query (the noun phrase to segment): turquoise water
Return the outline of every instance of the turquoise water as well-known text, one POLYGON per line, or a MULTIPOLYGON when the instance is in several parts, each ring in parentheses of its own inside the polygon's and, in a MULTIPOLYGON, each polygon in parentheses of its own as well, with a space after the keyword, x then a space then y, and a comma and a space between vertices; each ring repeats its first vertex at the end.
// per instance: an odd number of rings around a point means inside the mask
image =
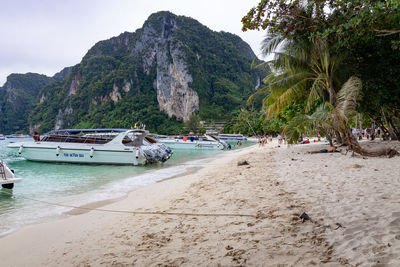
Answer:
POLYGON ((224 152, 219 150, 175 150, 172 158, 165 163, 145 166, 124 166, 65 164, 44 163, 27 161, 8 148, 9 140, 1 140, 0 145, 0 156, 15 173, 17 178, 23 178, 21 182, 15 184, 13 190, 0 188, 0 236, 28 225, 45 222, 66 216, 64 212, 72 209, 50 204, 45 202, 79 206, 96 201, 121 197, 134 189, 177 175, 187 172, 189 167, 182 164, 186 162, 211 157, 224 152))

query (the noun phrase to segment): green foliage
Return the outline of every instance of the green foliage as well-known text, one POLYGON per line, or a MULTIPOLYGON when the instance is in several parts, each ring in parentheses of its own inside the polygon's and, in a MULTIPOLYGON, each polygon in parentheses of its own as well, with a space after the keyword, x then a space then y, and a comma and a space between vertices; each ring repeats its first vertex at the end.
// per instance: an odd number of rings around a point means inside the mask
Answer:
POLYGON ((191 132, 196 133, 199 131, 200 125, 200 118, 197 114, 193 113, 189 116, 189 118, 185 123, 185 128, 187 132, 191 132))
POLYGON ((267 97, 264 105, 270 116, 275 114, 275 119, 281 115, 283 107, 288 107, 306 97, 308 103, 305 110, 284 123, 285 132, 295 139, 301 131, 325 131, 326 135, 332 134, 331 130, 352 142, 347 130, 356 109, 369 117, 363 116, 367 121, 376 120, 381 127, 391 127, 400 139, 400 79, 398 67, 400 60, 399 46, 400 42, 400 6, 397 0, 382 1, 368 0, 336 0, 308 1, 287 0, 277 1, 261 0, 258 6, 251 9, 243 19, 243 30, 264 29, 268 32, 263 48, 266 54, 275 53, 282 44, 284 53, 278 52, 272 64, 276 72, 264 80, 269 85, 263 89, 267 97), (324 110, 322 107, 327 104, 328 100, 332 108, 324 110), (311 123, 307 129, 303 127, 306 120, 311 123), (361 83, 362 91, 360 95, 361 83))
POLYGON ((39 91, 48 84, 55 80, 46 76, 33 73, 28 73, 26 74, 12 74, 7 77, 7 81, 2 88, 0 86, 0 112, 1 116, 0 123, 0 132, 4 134, 16 133, 20 132, 25 133, 29 132, 28 125, 28 115, 32 110, 36 103, 36 101, 39 91))

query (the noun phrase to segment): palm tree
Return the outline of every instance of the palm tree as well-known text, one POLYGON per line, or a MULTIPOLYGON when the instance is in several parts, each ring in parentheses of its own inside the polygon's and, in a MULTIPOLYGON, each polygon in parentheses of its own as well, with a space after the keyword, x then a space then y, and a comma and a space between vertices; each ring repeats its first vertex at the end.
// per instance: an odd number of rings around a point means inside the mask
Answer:
MULTIPOLYGON (((273 70, 271 74, 264 79, 264 83, 268 84, 267 88, 264 88, 272 93, 264 100, 264 105, 268 107, 267 112, 269 116, 276 114, 284 107, 291 104, 301 98, 306 98, 307 107, 306 112, 310 111, 313 103, 320 98, 323 102, 327 101, 332 105, 336 105, 336 93, 335 86, 339 85, 343 83, 342 79, 343 75, 339 73, 345 69, 339 56, 332 56, 326 43, 320 40, 316 40, 312 43, 300 42, 296 43, 292 42, 284 44, 284 51, 276 53, 275 59, 270 63, 273 70)), ((265 42, 272 42, 272 46, 267 46, 267 52, 276 44, 277 40, 268 38, 265 42)))
MULTIPOLYGON (((345 79, 348 75, 340 56, 333 55, 324 41, 320 40, 315 40, 312 42, 283 42, 283 52, 275 52, 275 59, 267 64, 271 64, 272 73, 263 80, 268 85, 261 90, 269 91, 269 95, 265 99, 263 104, 268 118, 279 113, 285 107, 299 101, 305 101, 306 105, 305 114, 317 110, 317 114, 326 109, 328 103, 332 112, 339 105, 343 99, 339 99, 337 89, 343 86, 347 88, 350 85, 355 85, 355 78, 350 78, 347 83, 345 79), (323 103, 323 108, 316 109, 316 101, 323 103)), ((335 134, 339 143, 349 143, 349 137, 343 128, 335 127, 327 127, 327 124, 321 124, 321 120, 315 120, 315 122, 320 122, 319 126, 315 125, 307 130, 310 131, 314 130, 325 134, 332 144, 332 138, 335 134)), ((264 49, 268 53, 277 48, 281 44, 283 39, 276 36, 266 38, 264 44, 264 49)), ((298 117, 290 123, 288 129, 302 129, 303 122, 311 118, 310 116, 298 117)), ((334 121, 338 124, 341 119, 348 119, 338 114, 330 116, 336 116, 334 121)), ((293 133, 293 138, 297 136, 293 133)))

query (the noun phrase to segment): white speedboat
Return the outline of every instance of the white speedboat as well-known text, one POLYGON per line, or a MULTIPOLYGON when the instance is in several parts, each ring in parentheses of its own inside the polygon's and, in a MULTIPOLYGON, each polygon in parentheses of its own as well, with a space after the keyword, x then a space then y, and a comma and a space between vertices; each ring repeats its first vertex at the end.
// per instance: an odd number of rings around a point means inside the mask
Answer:
POLYGON ((157 141, 166 145, 169 147, 177 149, 221 149, 228 148, 228 145, 224 142, 213 136, 205 134, 206 135, 200 136, 158 136, 153 136, 157 141))
POLYGON ((9 167, 5 164, 3 160, 0 159, 0 183, 3 188, 12 189, 14 185, 15 182, 18 182, 22 180, 21 178, 16 178, 14 174, 13 170, 9 169, 9 167))
POLYGON ((19 154, 28 160, 34 161, 51 162, 76 163, 87 164, 109 164, 132 165, 142 165, 148 163, 163 162, 169 159, 173 152, 164 145, 147 136, 148 131, 140 129, 133 129, 129 130, 123 129, 70 129, 68 130, 55 130, 43 136, 39 141, 23 142, 9 144, 8 147, 18 151, 19 154))
POLYGON ((219 134, 218 137, 221 140, 228 142, 235 142, 242 141, 242 142, 247 140, 247 138, 241 134, 219 134))

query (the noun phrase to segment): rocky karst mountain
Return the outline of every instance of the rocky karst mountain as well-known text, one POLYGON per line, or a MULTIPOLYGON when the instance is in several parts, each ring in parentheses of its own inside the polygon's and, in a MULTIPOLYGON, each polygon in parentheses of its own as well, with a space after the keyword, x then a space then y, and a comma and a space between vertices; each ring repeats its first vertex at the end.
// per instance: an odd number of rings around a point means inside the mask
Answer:
POLYGON ((36 102, 29 116, 30 131, 37 130, 44 132, 55 128, 88 127, 130 127, 135 121, 141 121, 152 131, 162 133, 178 132, 182 127, 182 121, 187 120, 192 112, 197 112, 203 120, 215 121, 229 119, 242 107, 265 73, 249 68, 255 56, 249 46, 237 36, 226 32, 214 32, 195 20, 187 17, 177 16, 169 12, 159 12, 150 16, 141 28, 132 33, 126 32, 118 36, 95 44, 77 65, 66 71, 54 76, 51 82, 45 85, 36 96, 36 102))
POLYGON ((0 132, 6 134, 18 132, 27 132, 29 123, 28 119, 29 115, 37 105, 37 98, 39 93, 45 86, 57 81, 61 81, 70 73, 71 67, 67 67, 52 77, 34 73, 18 74, 9 74, 5 83, 0 89, 0 113, 1 117, 0 122, 0 132))

